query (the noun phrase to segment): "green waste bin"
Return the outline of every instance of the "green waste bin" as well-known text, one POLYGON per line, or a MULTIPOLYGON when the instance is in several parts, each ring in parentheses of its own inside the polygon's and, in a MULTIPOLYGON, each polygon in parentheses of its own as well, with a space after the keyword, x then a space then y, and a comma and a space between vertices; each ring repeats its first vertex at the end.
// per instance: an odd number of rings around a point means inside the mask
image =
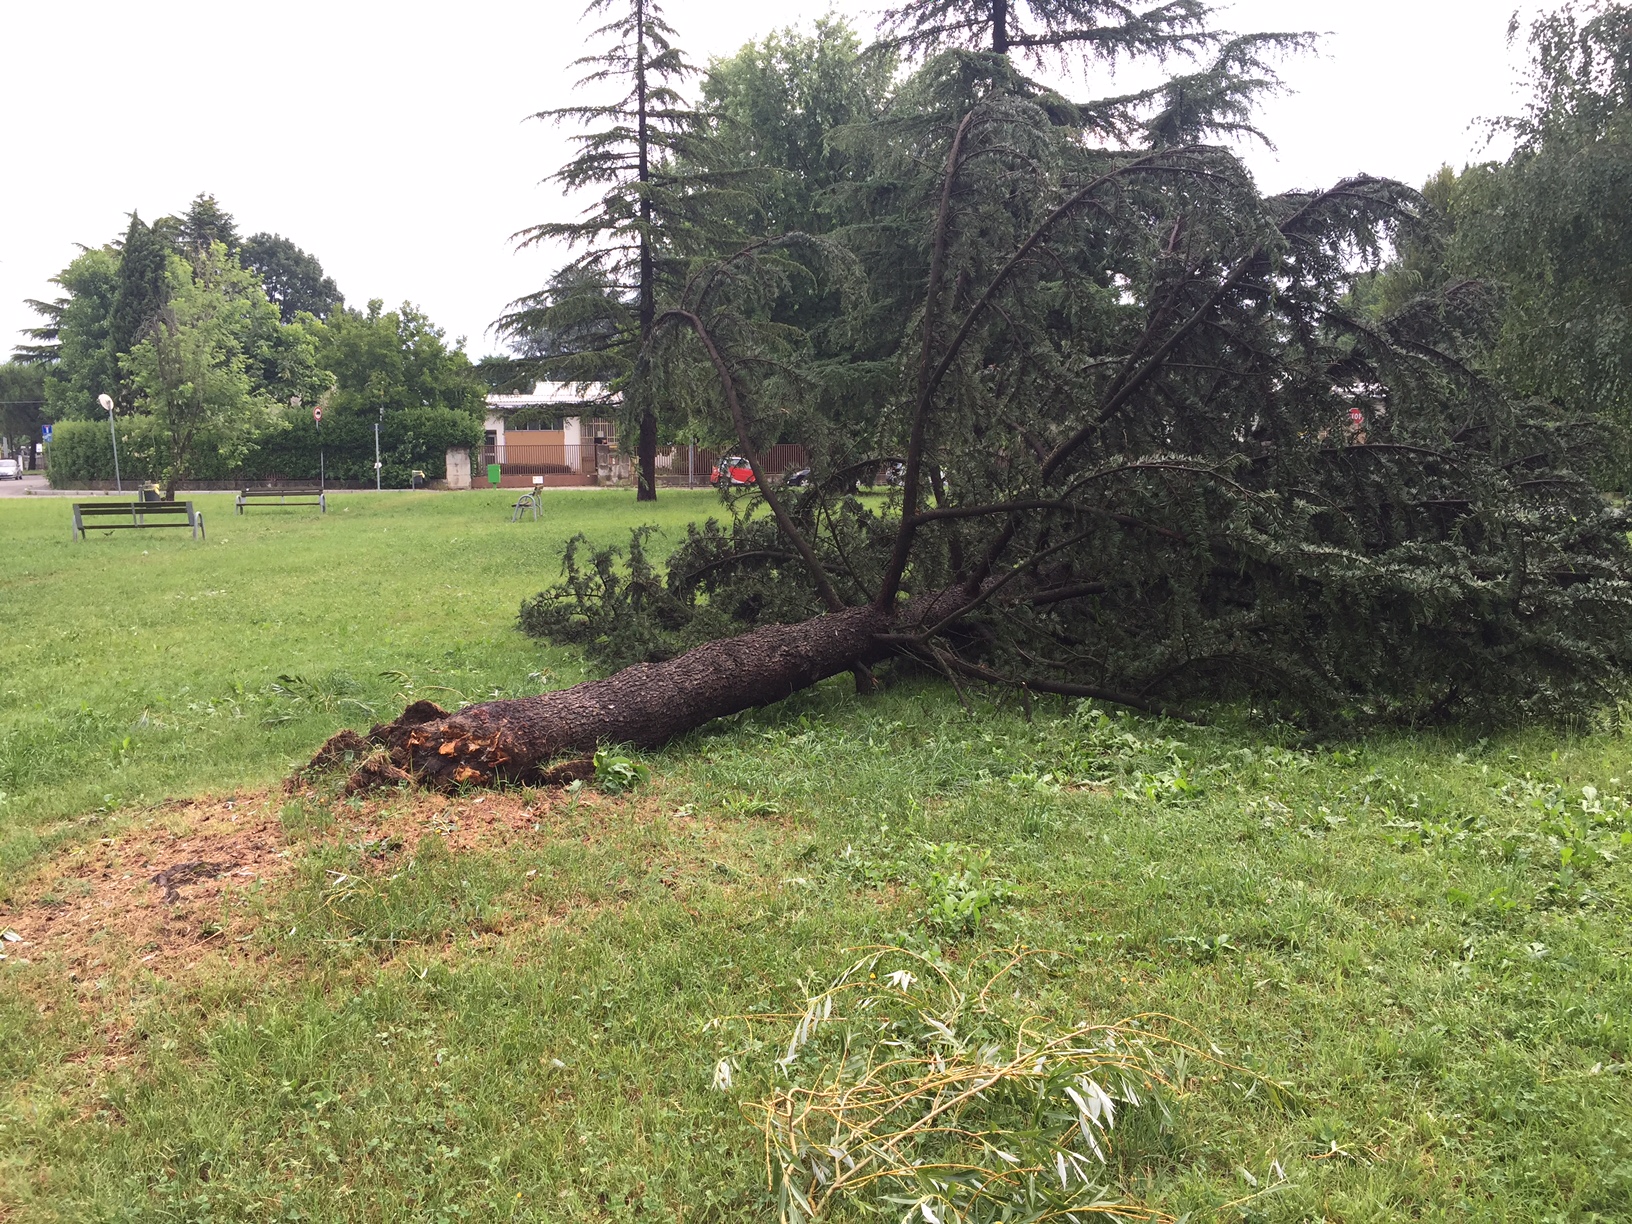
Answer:
POLYGON ((494 463, 487 465, 487 477, 491 486, 496 487, 500 485, 501 481, 501 465, 494 463))

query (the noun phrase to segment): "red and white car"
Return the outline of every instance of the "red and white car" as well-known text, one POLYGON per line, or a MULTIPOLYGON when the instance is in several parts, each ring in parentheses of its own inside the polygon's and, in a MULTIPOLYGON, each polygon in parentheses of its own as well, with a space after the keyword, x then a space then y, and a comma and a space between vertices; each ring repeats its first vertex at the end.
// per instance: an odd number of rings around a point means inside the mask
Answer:
POLYGON ((731 486, 749 486, 755 483, 753 471, 747 459, 740 456, 724 456, 710 474, 710 483, 718 487, 731 486))

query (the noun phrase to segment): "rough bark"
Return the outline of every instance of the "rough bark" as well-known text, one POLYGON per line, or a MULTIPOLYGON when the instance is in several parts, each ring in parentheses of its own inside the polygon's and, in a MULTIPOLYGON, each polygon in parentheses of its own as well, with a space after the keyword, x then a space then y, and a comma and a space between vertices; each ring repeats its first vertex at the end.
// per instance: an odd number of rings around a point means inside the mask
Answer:
MULTIPOLYGON (((429 702, 415 702, 395 722, 374 726, 366 740, 351 731, 340 732, 313 758, 313 768, 331 767, 350 757, 354 790, 410 779, 436 787, 561 780, 582 773, 581 759, 603 744, 622 743, 654 748, 715 718, 774 703, 823 679, 885 658, 895 647, 878 639, 904 624, 872 607, 846 609, 797 624, 767 626, 736 637, 708 642, 670 661, 629 667, 608 678, 533 697, 481 703, 450 714, 429 702)), ((935 606, 936 600, 926 600, 916 620, 935 606)))
MULTIPOLYGON (((649 342, 656 313, 655 277, 656 273, 652 241, 654 214, 652 199, 647 188, 650 181, 650 152, 649 101, 646 55, 646 4, 636 0, 636 61, 635 65, 636 109, 637 180, 640 184, 640 213, 638 311, 639 334, 643 350, 649 342)), ((636 468, 637 501, 656 501, 656 478, 657 420, 652 408, 647 407, 640 416, 636 468)))
POLYGON ((655 501, 657 496, 656 484, 657 418, 649 408, 641 415, 637 454, 637 501, 655 501))

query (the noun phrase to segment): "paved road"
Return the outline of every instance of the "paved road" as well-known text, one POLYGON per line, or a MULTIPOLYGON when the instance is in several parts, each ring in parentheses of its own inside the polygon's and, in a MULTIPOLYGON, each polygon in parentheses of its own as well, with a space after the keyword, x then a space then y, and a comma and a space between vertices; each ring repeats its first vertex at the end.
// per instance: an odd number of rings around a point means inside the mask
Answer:
POLYGON ((43 473, 25 473, 23 480, 0 479, 0 498, 34 495, 71 495, 69 491, 58 492, 50 489, 43 473))
MULTIPOLYGON (((101 497, 122 497, 126 500, 134 500, 137 495, 135 487, 129 487, 120 495, 111 490, 58 490, 50 488, 43 473, 26 473, 22 480, 0 480, 0 498, 30 496, 70 497, 82 499, 101 497)), ((184 487, 177 494, 183 500, 190 496, 233 494, 236 489, 189 490, 184 487)), ((343 493, 348 496, 364 493, 374 493, 375 489, 339 489, 332 487, 328 490, 330 497, 343 493)), ((402 490, 384 490, 389 492, 402 490)))

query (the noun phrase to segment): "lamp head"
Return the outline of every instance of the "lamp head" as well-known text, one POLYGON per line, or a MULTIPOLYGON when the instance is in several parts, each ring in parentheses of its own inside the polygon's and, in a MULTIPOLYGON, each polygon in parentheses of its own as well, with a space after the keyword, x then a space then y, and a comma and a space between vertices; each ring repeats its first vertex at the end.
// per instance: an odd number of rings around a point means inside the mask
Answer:
POLYGON ((108 394, 104 393, 98 396, 98 402, 103 409, 111 414, 114 409, 114 401, 108 394))

